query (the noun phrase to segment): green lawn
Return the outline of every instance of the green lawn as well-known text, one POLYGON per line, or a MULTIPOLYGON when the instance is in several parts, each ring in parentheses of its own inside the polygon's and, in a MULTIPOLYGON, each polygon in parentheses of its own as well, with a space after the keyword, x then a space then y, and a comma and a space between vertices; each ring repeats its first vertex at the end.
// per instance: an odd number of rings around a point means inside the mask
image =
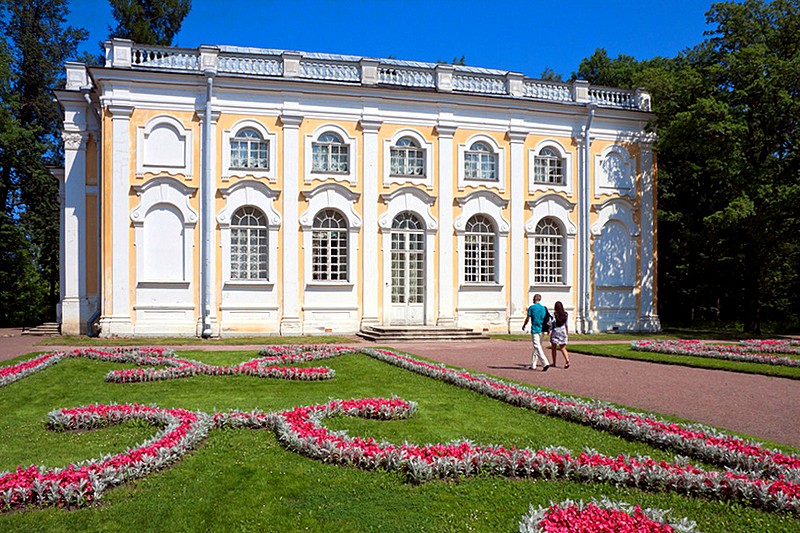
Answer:
POLYGON ((663 364, 670 364, 703 368, 782 377, 792 379, 800 379, 800 368, 757 363, 731 361, 704 357, 677 355, 638 351, 632 350, 629 343, 623 344, 583 344, 577 342, 569 344, 569 350, 585 354, 652 362, 663 364))
MULTIPOLYGON (((609 484, 518 480, 482 476, 458 482, 436 481, 420 485, 409 484, 401 474, 363 471, 326 464, 297 455, 280 446, 272 432, 243 429, 212 430, 202 445, 169 469, 108 491, 99 505, 77 510, 46 508, 0 514, 0 531, 256 531, 516 531, 518 521, 531 503, 537 506, 570 498, 576 501, 602 495, 644 506, 673 509, 676 516, 690 517, 704 533, 747 531, 794 532, 800 527, 798 518, 760 511, 737 504, 686 498, 672 494, 653 494, 609 484)), ((81 359, 68 360, 0 390, 0 471, 34 463, 53 467, 117 452, 146 439, 154 429, 137 422, 91 432, 53 433, 44 428, 45 415, 52 409, 102 402, 134 402, 215 412, 231 409, 270 411, 342 398, 396 395, 419 403, 416 415, 408 420, 384 422, 345 418, 326 421, 329 427, 395 442, 429 443, 468 438, 476 442, 531 447, 560 445, 577 451, 589 446, 605 454, 638 453, 671 460, 669 453, 568 422, 534 413, 379 362, 366 356, 353 354, 306 366, 329 366, 336 370, 336 379, 324 382, 294 382, 246 377, 200 377, 151 383, 119 385, 103 382, 103 376, 116 365, 81 359)), ((257 356, 251 352, 180 352, 184 356, 216 364, 229 364, 257 356)))

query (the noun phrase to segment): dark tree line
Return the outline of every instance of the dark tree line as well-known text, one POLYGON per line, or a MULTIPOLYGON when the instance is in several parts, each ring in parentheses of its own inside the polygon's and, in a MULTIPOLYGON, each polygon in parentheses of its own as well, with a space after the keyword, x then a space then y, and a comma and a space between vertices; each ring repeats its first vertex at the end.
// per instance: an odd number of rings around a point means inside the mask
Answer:
MULTIPOLYGON (((0 207, 0 327, 34 324, 55 318, 55 307, 59 298, 59 185, 50 168, 63 166, 63 148, 61 138, 61 117, 51 91, 63 84, 64 62, 76 58, 78 45, 88 36, 85 30, 67 26, 68 0, 0 0, 0 207)), ((145 44, 170 44, 191 6, 191 0, 109 0, 117 27, 109 29, 109 37, 126 37, 145 44)))
POLYGON ((634 88, 642 85, 653 93, 659 170, 658 201, 659 304, 662 321, 681 325, 709 321, 741 322, 747 332, 759 333, 764 322, 780 329, 797 328, 800 323, 800 139, 800 4, 799 0, 748 1, 713 4, 706 16, 709 28, 704 41, 674 57, 639 61, 623 54, 612 60, 602 48, 582 61, 575 76, 602 85, 634 88))

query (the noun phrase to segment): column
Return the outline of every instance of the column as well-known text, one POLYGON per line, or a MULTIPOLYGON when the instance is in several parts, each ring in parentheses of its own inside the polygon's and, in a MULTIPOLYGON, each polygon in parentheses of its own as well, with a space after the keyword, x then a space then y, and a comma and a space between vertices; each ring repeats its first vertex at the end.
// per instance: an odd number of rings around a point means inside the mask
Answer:
POLYGON ((439 196, 438 201, 440 226, 439 237, 439 303, 437 325, 444 326, 454 326, 456 322, 454 311, 453 276, 453 178, 454 174, 453 161, 453 136, 457 128, 453 125, 438 124, 436 128, 436 132, 438 136, 439 164, 439 196))
POLYGON ((379 154, 378 133, 382 124, 380 120, 362 119, 360 123, 364 138, 364 169, 362 190, 363 222, 362 232, 363 238, 362 263, 362 308, 361 327, 379 324, 379 300, 380 290, 376 268, 378 261, 378 160, 379 154))
POLYGON ((525 306, 527 298, 527 293, 525 279, 525 243, 524 214, 526 190, 525 173, 525 155, 524 144, 529 132, 522 130, 509 130, 508 135, 510 142, 510 160, 511 226, 509 247, 511 264, 509 288, 510 294, 509 319, 508 324, 509 332, 516 332, 520 330, 525 318, 525 306))
POLYGON ((283 227, 283 246, 282 265, 283 275, 283 293, 282 316, 280 326, 280 335, 302 335, 302 327, 299 310, 299 278, 300 274, 298 266, 301 260, 299 252, 299 127, 302 121, 302 116, 281 115, 281 121, 283 125, 283 162, 284 168, 282 201, 284 222, 283 227))
POLYGON ((640 259, 641 263, 639 285, 640 283, 640 309, 637 327, 638 331, 655 332, 660 331, 661 327, 656 308, 655 286, 656 280, 656 267, 654 249, 655 225, 655 188, 656 184, 654 173, 652 144, 642 144, 641 157, 642 170, 641 185, 641 250, 640 259))
POLYGON ((111 237, 110 250, 112 261, 110 286, 103 286, 103 297, 110 300, 110 314, 101 317, 101 336, 130 336, 132 331, 130 297, 129 254, 129 227, 130 223, 128 201, 130 182, 130 117, 134 108, 127 105, 113 105, 106 108, 112 114, 112 144, 111 204, 103 207, 111 211, 111 237))
POLYGON ((85 279, 86 265, 86 152, 86 143, 89 135, 85 132, 66 131, 61 135, 64 141, 65 169, 62 190, 63 194, 62 215, 62 231, 63 254, 61 262, 62 267, 61 330, 63 334, 78 335, 86 332, 86 283, 85 279))

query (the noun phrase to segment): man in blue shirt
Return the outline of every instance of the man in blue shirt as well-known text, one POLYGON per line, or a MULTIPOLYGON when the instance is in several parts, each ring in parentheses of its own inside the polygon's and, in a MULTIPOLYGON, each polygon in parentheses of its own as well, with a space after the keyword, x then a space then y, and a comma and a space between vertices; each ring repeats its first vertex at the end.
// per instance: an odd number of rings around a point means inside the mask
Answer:
POLYGON ((526 319, 522 327, 525 332, 525 328, 529 321, 531 322, 531 334, 533 346, 531 369, 537 369, 537 356, 543 365, 543 371, 547 371, 550 366, 549 361, 544 353, 541 343, 542 331, 543 322, 547 312, 546 307, 539 303, 541 299, 541 294, 535 294, 533 298, 533 304, 528 307, 526 319))

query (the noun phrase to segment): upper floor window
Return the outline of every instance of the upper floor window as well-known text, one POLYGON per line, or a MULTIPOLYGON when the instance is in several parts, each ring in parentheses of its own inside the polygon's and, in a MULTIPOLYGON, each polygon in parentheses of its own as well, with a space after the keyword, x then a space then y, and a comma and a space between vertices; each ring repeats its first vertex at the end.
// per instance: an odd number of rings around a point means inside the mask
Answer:
POLYGON ((537 225, 534 240, 534 284, 563 284, 563 242, 561 231, 555 221, 549 218, 544 218, 537 225))
POLYGON ((475 215, 470 218, 465 227, 465 258, 464 270, 466 283, 495 283, 497 279, 496 274, 496 234, 493 223, 484 215, 475 215))
POLYGON ((332 132, 328 132, 319 136, 316 141, 312 143, 313 160, 312 165, 312 172, 321 172, 340 173, 345 174, 349 172, 349 146, 344 142, 340 136, 332 132))
POLYGON ((541 184, 553 184, 562 185, 565 183, 564 178, 564 160, 556 150, 551 147, 545 147, 535 156, 534 165, 534 182, 541 184))
POLYGON ((259 209, 251 206, 244 206, 235 211, 231 219, 231 237, 230 255, 231 279, 247 280, 268 279, 268 231, 266 217, 259 209))
POLYGON ((269 141, 262 138, 261 134, 254 129, 250 128, 245 128, 236 133, 235 137, 232 138, 230 144, 231 156, 231 168, 243 169, 247 168, 269 170, 269 141))
POLYGON ((411 176, 413 177, 424 176, 425 172, 424 157, 424 152, 417 141, 410 137, 402 137, 391 149, 391 175, 396 176, 411 176))
POLYGON ((315 217, 313 224, 312 243, 312 279, 316 281, 348 281, 347 248, 347 224, 343 216, 337 211, 328 209, 319 212, 315 217))
POLYGON ((489 145, 481 141, 474 143, 465 153, 464 159, 465 169, 465 178, 470 179, 490 181, 497 181, 497 157, 489 145))

